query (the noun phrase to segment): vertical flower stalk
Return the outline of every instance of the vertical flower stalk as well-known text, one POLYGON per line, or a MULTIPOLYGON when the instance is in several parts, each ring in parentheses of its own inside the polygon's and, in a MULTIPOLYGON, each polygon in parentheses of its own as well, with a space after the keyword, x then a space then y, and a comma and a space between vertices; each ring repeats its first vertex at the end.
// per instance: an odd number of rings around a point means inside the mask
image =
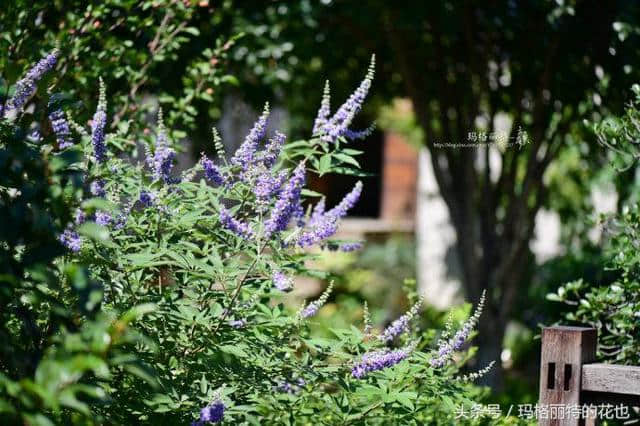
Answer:
POLYGON ((304 319, 309 318, 317 314, 318 310, 327 302, 328 298, 332 291, 334 283, 332 281, 327 288, 316 301, 310 303, 300 311, 299 316, 304 319))
POLYGON ((396 337, 409 330, 409 325, 411 320, 415 317, 423 303, 423 299, 421 297, 418 302, 413 305, 409 311, 391 323, 383 332, 379 337, 379 340, 385 343, 389 343, 396 337))
POLYGON ((266 103, 262 114, 256 122, 242 144, 235 153, 230 161, 232 165, 240 167, 244 175, 254 164, 257 149, 260 141, 264 136, 266 132, 267 122, 269 114, 269 104, 266 103))
POLYGON ((33 67, 29 70, 25 76, 16 83, 15 92, 13 96, 7 101, 7 110, 13 110, 16 112, 20 112, 30 97, 35 93, 37 83, 45 73, 54 68, 59 55, 58 49, 55 49, 43 58, 33 67))
POLYGON ((106 112, 107 105, 106 96, 106 87, 101 77, 99 80, 99 99, 97 109, 93 116, 91 124, 91 138, 94 155, 95 158, 98 163, 104 163, 106 160, 106 154, 107 152, 105 140, 105 130, 107 117, 106 112))
POLYGON ((484 306, 486 292, 484 290, 474 313, 463 325, 460 330, 457 331, 454 336, 446 340, 442 340, 439 342, 437 354, 431 359, 430 363, 433 368, 438 368, 444 366, 451 357, 455 351, 462 349, 463 345, 469 337, 480 317, 484 306))
POLYGON ((206 155, 203 154, 201 160, 201 164, 203 168, 204 172, 205 178, 216 185, 222 185, 226 182, 219 168, 215 165, 213 161, 209 159, 206 155))
POLYGON ((63 110, 58 104, 57 98, 52 97, 49 102, 49 107, 50 111, 48 115, 52 130, 56 138, 56 140, 60 149, 65 149, 73 145, 70 127, 63 110))
POLYGON ((330 114, 330 84, 328 80, 327 80, 324 87, 321 105, 318 111, 316 119, 315 119, 312 131, 312 134, 315 135, 320 134, 321 130, 326 123, 330 114))
POLYGON ((329 94, 326 86, 321 105, 314 126, 313 135, 321 137, 323 141, 331 143, 336 143, 339 138, 362 138, 369 134, 371 130, 367 129, 363 131, 355 132, 349 129, 350 126, 356 114, 360 111, 371 86, 374 77, 375 65, 375 56, 373 54, 367 74, 356 90, 350 96, 338 109, 332 117, 328 118, 329 100, 329 94))
POLYGON ((269 238, 276 233, 284 230, 288 225, 300 201, 300 197, 305 178, 305 168, 304 163, 300 163, 294 171, 291 178, 281 193, 272 210, 269 218, 265 223, 265 237, 269 238))
POLYGON ((364 323, 363 334, 367 337, 371 336, 373 329, 372 322, 370 314, 368 307, 368 304, 365 300, 363 308, 363 321, 364 323))
POLYGON ((156 181, 161 181, 167 184, 171 184, 178 183, 180 180, 171 176, 171 174, 176 153, 170 146, 163 119, 162 110, 160 109, 158 113, 158 129, 154 153, 147 149, 146 160, 152 172, 153 180, 156 181))
POLYGON ((282 133, 278 131, 276 131, 273 137, 269 139, 269 143, 268 143, 263 151, 262 150, 258 156, 258 159, 266 169, 271 169, 276 163, 280 155, 283 146, 286 140, 286 136, 282 133))

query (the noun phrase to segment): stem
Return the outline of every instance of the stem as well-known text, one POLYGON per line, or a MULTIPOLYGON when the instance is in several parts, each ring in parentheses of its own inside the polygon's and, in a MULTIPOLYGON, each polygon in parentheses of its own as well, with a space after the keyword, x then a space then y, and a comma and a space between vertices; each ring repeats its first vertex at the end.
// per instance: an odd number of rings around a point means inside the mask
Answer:
POLYGON ((258 260, 263 251, 266 246, 266 241, 259 250, 256 257, 250 266, 245 273, 242 279, 236 288, 228 305, 224 310, 223 314, 213 331, 215 333, 228 316, 230 312, 233 305, 237 299, 239 295, 240 291, 245 283, 250 273, 257 263, 258 260))

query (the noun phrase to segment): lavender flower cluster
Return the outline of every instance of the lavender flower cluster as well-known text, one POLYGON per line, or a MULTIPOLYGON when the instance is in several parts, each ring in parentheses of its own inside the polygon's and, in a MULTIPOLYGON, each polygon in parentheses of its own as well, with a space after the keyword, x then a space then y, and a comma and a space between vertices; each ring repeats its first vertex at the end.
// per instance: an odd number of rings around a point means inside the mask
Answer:
POLYGON ((379 337, 379 340, 386 343, 392 342, 394 338, 409 330, 409 326, 410 322, 415 316, 418 312, 423 302, 422 297, 417 303, 413 305, 409 311, 391 323, 383 332, 379 337))
POLYGON ((155 148, 153 153, 147 148, 146 160, 151 170, 154 181, 161 181, 167 184, 172 184, 179 183, 180 179, 172 176, 172 172, 176 153, 170 146, 162 116, 162 109, 158 114, 158 127, 155 148))
MULTIPOLYGON (((361 195, 362 189, 362 182, 358 181, 352 191, 346 195, 340 203, 329 211, 325 212, 325 200, 323 199, 318 202, 315 207, 308 223, 298 239, 297 244, 301 247, 308 247, 325 240, 335 234, 337 230, 339 222, 356 203, 361 195)), ((351 247, 347 246, 347 250, 356 247, 351 247)))
POLYGON ((270 238, 275 233, 285 230, 297 209, 300 204, 300 196, 305 180, 305 167, 304 163, 300 163, 294 171, 291 178, 285 186, 276 202, 269 218, 265 223, 265 228, 264 232, 266 238, 270 238))
POLYGON ((156 197, 156 194, 153 192, 144 190, 140 192, 138 200, 143 207, 151 207, 153 204, 156 197))
MULTIPOLYGON (((265 137, 269 113, 268 104, 230 161, 231 166, 236 169, 235 173, 227 175, 206 156, 202 156, 201 163, 207 180, 230 189, 237 183, 241 183, 250 188, 255 197, 254 211, 266 217, 261 234, 249 224, 232 216, 226 208, 220 211, 220 222, 223 227, 244 239, 252 238, 258 235, 266 240, 271 239, 288 228, 292 220, 296 219, 297 229, 293 238, 282 245, 296 244, 303 249, 321 243, 336 233, 340 221, 355 204, 362 193, 362 183, 358 182, 351 192, 347 194, 339 204, 326 212, 324 198, 316 205, 310 218, 306 220, 301 198, 302 191, 305 181, 305 161, 299 162, 289 178, 286 170, 274 170, 286 138, 282 133, 276 132, 263 149, 259 149, 261 140, 265 137)), ((321 131, 331 124, 340 127, 340 136, 347 136, 347 127, 355 114, 359 110, 371 84, 374 60, 373 60, 368 74, 358 89, 336 113, 334 117, 329 118, 329 106, 328 85, 316 122, 316 133, 321 131)), ((361 243, 345 243, 337 247, 344 251, 352 251, 361 248, 361 243)))
POLYGON ((304 319, 309 318, 315 315, 318 311, 326 302, 333 289, 333 282, 331 282, 327 288, 316 301, 310 303, 300 311, 299 316, 304 319))
POLYGON ((201 164, 204 170, 205 178, 216 185, 224 185, 225 180, 221 171, 214 163, 214 162, 204 155, 203 155, 201 160, 201 164))
POLYGON ((440 341, 438 345, 438 351, 436 356, 430 360, 431 367, 438 368, 444 366, 451 357, 455 351, 460 351, 472 332, 480 317, 484 306, 486 292, 483 292, 474 313, 463 325, 460 330, 457 331, 454 336, 449 339, 440 341))
POLYGON ((220 222, 224 228, 245 239, 253 238, 254 234, 253 230, 245 223, 238 220, 234 218, 226 208, 221 208, 220 213, 220 222))
POLYGON ((92 132, 91 137, 95 160, 103 164, 106 160, 106 154, 107 150, 105 140, 105 129, 107 117, 106 112, 106 89, 103 80, 99 79, 99 102, 95 113, 92 119, 91 128, 92 132))
POLYGON ((354 378, 361 379, 369 373, 391 367, 406 359, 411 353, 415 349, 416 343, 412 341, 412 343, 403 348, 394 350, 380 350, 364 354, 361 358, 361 360, 354 365, 351 372, 354 378))
POLYGON ((219 399, 217 399, 209 405, 201 409, 200 414, 199 420, 192 422, 190 426, 203 426, 207 423, 217 423, 221 422, 224 416, 225 406, 223 402, 219 399))
POLYGON ((7 111, 4 111, 1 117, 8 111, 12 109, 16 113, 20 112, 31 96, 35 93, 37 83, 45 73, 54 68, 59 55, 59 51, 55 49, 43 58, 33 67, 29 70, 25 76, 16 83, 15 92, 11 98, 7 102, 7 111))
POLYGON ((59 148, 61 149, 65 149, 73 145, 70 127, 64 112, 60 107, 56 105, 56 101, 53 97, 49 102, 50 111, 48 117, 59 148))
POLYGON ((375 54, 371 59, 370 65, 367 73, 364 79, 356 90, 338 109, 334 115, 330 118, 330 92, 329 83, 326 82, 322 100, 313 128, 313 136, 320 137, 324 142, 335 143, 341 138, 350 139, 361 139, 369 135, 373 129, 372 127, 361 131, 354 131, 349 128, 356 114, 360 111, 371 86, 374 77, 375 59, 375 54))
POLYGON ((300 391, 302 387, 306 385, 306 381, 302 378, 299 378, 293 382, 283 380, 278 383, 275 388, 277 392, 283 393, 294 394, 300 391))
POLYGON ((59 240, 63 245, 73 252, 78 252, 81 250, 83 242, 82 239, 77 232, 70 228, 68 228, 60 235, 59 240))
POLYGON ((287 292, 292 290, 293 286, 292 279, 280 271, 274 271, 272 275, 272 281, 275 288, 281 291, 287 292))
POLYGON ((266 103, 263 113, 256 122, 244 141, 231 159, 231 164, 238 167, 242 170, 242 174, 245 174, 250 171, 251 166, 254 164, 256 152, 258 148, 260 140, 265 136, 269 111, 269 105, 266 103))

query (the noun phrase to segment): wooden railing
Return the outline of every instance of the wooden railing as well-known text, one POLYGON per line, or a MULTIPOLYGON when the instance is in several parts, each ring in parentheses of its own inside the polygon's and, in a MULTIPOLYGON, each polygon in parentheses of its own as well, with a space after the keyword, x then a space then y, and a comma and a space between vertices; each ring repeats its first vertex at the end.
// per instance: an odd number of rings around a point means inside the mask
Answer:
POLYGON ((559 425, 563 426, 596 425, 602 414, 597 408, 603 404, 624 407, 640 407, 640 367, 595 363, 597 342, 597 330, 593 328, 555 326, 543 329, 542 336, 539 405, 542 409, 538 415, 539 425, 559 425))

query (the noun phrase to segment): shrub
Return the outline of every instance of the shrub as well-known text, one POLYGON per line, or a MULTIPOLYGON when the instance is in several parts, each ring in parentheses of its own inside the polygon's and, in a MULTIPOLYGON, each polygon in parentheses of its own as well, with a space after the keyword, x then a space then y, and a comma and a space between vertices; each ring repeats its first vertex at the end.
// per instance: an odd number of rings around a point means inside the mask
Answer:
MULTIPOLYGON (((348 147, 351 141, 366 137, 370 130, 356 131, 349 128, 370 88, 373 77, 373 61, 364 81, 333 115, 327 85, 310 139, 288 143, 279 131, 267 138, 268 105, 236 153, 227 159, 215 130, 212 139, 219 156, 214 160, 203 155, 196 165, 180 173, 173 169, 176 152, 159 112, 154 143, 143 147, 122 128, 107 134, 108 112, 106 88, 101 84, 98 105, 89 130, 75 123, 64 113, 65 103, 54 97, 48 112, 55 138, 22 142, 24 146, 57 160, 69 158, 59 171, 83 176, 82 190, 43 185, 43 191, 53 191, 63 203, 76 205, 73 224, 59 218, 52 230, 67 249, 64 259, 49 258, 52 278, 70 286, 61 271, 86 264, 95 289, 102 297, 87 297, 96 316, 74 314, 78 328, 94 327, 94 321, 109 317, 107 333, 88 332, 89 346, 58 343, 65 333, 55 334, 50 347, 100 352, 102 361, 89 377, 92 391, 84 397, 91 410, 61 396, 67 417, 76 409, 99 423, 205 424, 210 422, 299 424, 386 423, 451 423, 458 405, 472 403, 470 396, 478 393, 468 382, 487 370, 458 378, 458 370, 465 361, 464 348, 478 320, 482 306, 456 331, 451 323, 434 343, 435 330, 419 331, 413 323, 421 308, 420 301, 383 331, 375 331, 365 310, 362 328, 332 329, 330 338, 314 335, 314 317, 331 297, 331 284, 319 297, 291 311, 282 303, 296 276, 324 276, 323 272, 307 268, 308 247, 354 249, 351 243, 329 239, 364 189, 359 182, 338 205, 328 208, 322 196, 304 187, 306 173, 338 173, 359 175, 357 156, 362 152, 348 147), (145 338, 133 335, 124 340, 126 351, 111 358, 109 342, 118 342, 131 320, 145 338), (146 151, 145 163, 135 161, 127 154, 133 149, 146 151), (149 366, 153 374, 146 374, 133 366, 149 366), (112 320, 121 312, 129 312, 120 320, 112 320)), ((36 80, 33 75, 18 82, 4 112, 3 126, 25 121, 18 96, 32 94, 36 80)), ((71 386, 81 385, 85 369, 67 379, 71 386)), ((12 382, 4 388, 3 401, 15 393, 12 382)), ((20 241, 24 247, 38 236, 25 234, 20 241)), ((68 304, 75 297, 62 291, 59 299, 68 304)), ((73 360, 73 352, 61 350, 63 360, 73 360)), ((48 285, 38 287, 44 294, 55 290, 48 285)), ((54 407, 45 404, 40 411, 48 414, 54 407)), ((47 371, 60 372, 58 365, 48 366, 47 371)), ((20 310, 10 303, 8 309, 15 314, 20 310)), ((46 368, 44 357, 36 368, 46 368)), ((24 261, 16 251, 10 255, 24 261)), ((10 145, 3 135, 2 146, 10 145)), ((15 372, 15 381, 24 376, 15 372)))
POLYGON ((2 219, 0 230, 0 386, 0 424, 49 425, 55 423, 83 422, 96 420, 87 399, 96 404, 109 402, 104 386, 116 375, 133 373, 146 380, 146 385, 152 387, 153 381, 147 370, 135 355, 132 347, 143 339, 129 324, 149 309, 148 305, 130 305, 124 315, 115 310, 102 311, 103 287, 90 276, 85 265, 80 262, 66 263, 59 257, 66 251, 57 238, 71 218, 72 206, 80 197, 82 189, 82 172, 76 165, 82 160, 78 150, 54 151, 55 140, 32 132, 33 115, 21 113, 23 107, 35 90, 38 81, 55 63, 55 53, 44 59, 15 85, 13 95, 1 104, 0 117, 0 212, 2 219))
MULTIPOLYGON (((573 308, 565 315, 565 319, 571 322, 590 325, 598 329, 598 357, 603 360, 624 364, 640 365, 640 261, 637 255, 638 245, 640 241, 640 206, 632 195, 630 206, 624 207, 622 213, 608 217, 603 217, 601 222, 609 239, 604 253, 609 262, 604 266, 615 278, 613 282, 604 284, 590 283, 582 279, 568 283, 560 287, 556 293, 548 295, 548 299, 565 303, 573 308)), ((636 99, 627 107, 624 115, 620 117, 610 117, 593 126, 595 132, 601 144, 608 149, 614 164, 623 169, 628 169, 637 164, 638 155, 637 142, 640 131, 638 124, 640 119, 640 86, 634 85, 632 89, 636 99)))

